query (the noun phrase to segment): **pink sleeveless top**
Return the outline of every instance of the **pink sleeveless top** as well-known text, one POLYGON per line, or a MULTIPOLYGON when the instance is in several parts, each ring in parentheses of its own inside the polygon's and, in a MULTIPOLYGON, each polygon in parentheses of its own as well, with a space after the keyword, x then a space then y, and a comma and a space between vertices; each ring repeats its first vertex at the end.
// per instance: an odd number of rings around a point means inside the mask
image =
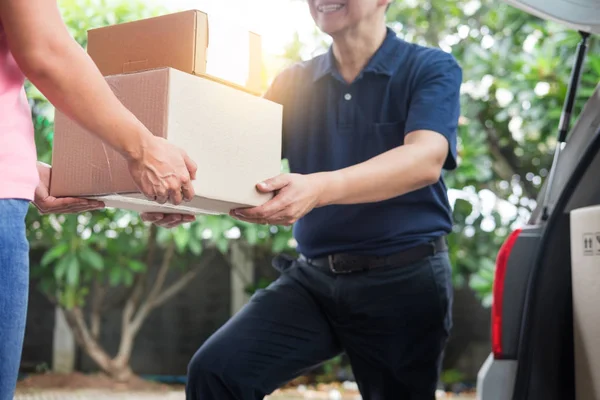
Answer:
POLYGON ((4 29, 0 23, 0 199, 6 198, 32 200, 34 192, 39 180, 36 165, 37 158, 31 112, 25 93, 24 86, 25 77, 19 68, 9 50, 4 29))

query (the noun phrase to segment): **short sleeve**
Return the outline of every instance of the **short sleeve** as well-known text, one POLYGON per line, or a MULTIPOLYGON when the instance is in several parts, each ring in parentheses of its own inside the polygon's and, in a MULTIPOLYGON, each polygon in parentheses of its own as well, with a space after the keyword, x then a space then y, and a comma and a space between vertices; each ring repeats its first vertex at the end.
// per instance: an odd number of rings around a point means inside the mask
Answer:
POLYGON ((285 101, 284 96, 286 92, 285 86, 286 84, 286 78, 288 74, 287 70, 285 70, 276 76, 271 84, 265 93, 264 92, 263 98, 274 102, 283 105, 285 101))
POLYGON ((429 60, 420 70, 417 74, 413 91, 411 95, 405 128, 405 134, 419 130, 430 130, 441 134, 449 141, 449 152, 443 167, 448 170, 457 168, 457 139, 458 123, 460 115, 460 92, 462 80, 462 69, 450 54, 446 57, 435 61, 429 60))

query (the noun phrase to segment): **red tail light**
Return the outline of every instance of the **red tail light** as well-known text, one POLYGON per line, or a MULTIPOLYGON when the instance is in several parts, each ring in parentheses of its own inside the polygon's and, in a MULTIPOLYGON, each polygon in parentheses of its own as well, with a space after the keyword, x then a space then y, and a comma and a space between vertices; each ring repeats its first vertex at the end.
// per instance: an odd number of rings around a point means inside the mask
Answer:
POLYGON ((510 234, 499 250, 496 261, 496 266, 493 287, 492 320, 492 350, 496 358, 501 358, 502 354, 502 312, 505 277, 508 260, 515 242, 521 232, 521 229, 517 229, 510 234))

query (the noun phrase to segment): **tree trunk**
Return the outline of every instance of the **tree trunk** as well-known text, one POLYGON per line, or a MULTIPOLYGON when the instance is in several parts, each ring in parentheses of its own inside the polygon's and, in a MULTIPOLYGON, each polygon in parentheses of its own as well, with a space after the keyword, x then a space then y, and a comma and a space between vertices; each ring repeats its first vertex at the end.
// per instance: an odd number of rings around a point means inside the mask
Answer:
MULTIPOLYGON (((133 373, 129 365, 129 354, 125 357, 117 357, 113 359, 108 354, 91 334, 85 322, 81 309, 75 308, 70 310, 64 310, 64 314, 77 342, 84 352, 97 364, 99 368, 113 379, 119 382, 125 382, 133 377, 133 373)), ((132 340, 132 338, 126 338, 122 337, 121 340, 132 340)))
POLYGON ((163 288, 175 251, 175 242, 169 244, 162 256, 162 262, 153 285, 146 297, 143 296, 145 285, 145 275, 138 278, 129 294, 122 312, 122 324, 119 350, 115 358, 111 357, 101 345, 99 340, 101 325, 102 301, 107 300, 105 288, 97 286, 94 291, 94 300, 88 325, 81 308, 63 309, 66 320, 78 345, 97 365, 102 371, 118 382, 126 382, 132 378, 134 374, 129 365, 136 336, 151 311, 163 304, 178 293, 214 260, 215 252, 203 257, 200 262, 194 265, 167 288, 163 288))
POLYGON ((118 382, 128 382, 134 375, 134 374, 130 367, 128 360, 120 360, 116 359, 111 362, 111 364, 106 372, 112 379, 118 382))

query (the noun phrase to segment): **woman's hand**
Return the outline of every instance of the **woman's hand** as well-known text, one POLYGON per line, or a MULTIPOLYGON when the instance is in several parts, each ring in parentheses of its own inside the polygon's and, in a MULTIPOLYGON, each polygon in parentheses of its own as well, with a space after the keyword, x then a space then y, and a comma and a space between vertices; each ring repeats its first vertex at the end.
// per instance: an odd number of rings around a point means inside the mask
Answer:
POLYGON ((178 226, 182 224, 192 222, 196 219, 194 215, 182 214, 174 214, 152 213, 142 213, 141 216, 142 220, 146 222, 150 222, 156 225, 161 227, 170 229, 178 226))
POLYGON ((234 218, 251 223, 280 225, 291 225, 318 206, 321 197, 326 187, 323 174, 302 175, 298 174, 283 174, 256 185, 258 190, 265 193, 274 192, 275 196, 268 202, 258 207, 232 210, 229 214, 234 218))
POLYGON ((105 208, 103 202, 78 198, 57 198, 49 195, 49 185, 51 173, 51 167, 46 164, 38 162, 37 167, 40 181, 35 191, 35 197, 33 203, 41 214, 55 213, 58 214, 77 213, 105 208))
POLYGON ((189 157, 185 151, 173 145, 163 138, 149 135, 137 156, 128 158, 129 170, 140 191, 150 200, 163 204, 169 202, 175 205, 181 204, 183 200, 190 201, 195 194, 192 182, 195 178, 197 166, 189 157))

